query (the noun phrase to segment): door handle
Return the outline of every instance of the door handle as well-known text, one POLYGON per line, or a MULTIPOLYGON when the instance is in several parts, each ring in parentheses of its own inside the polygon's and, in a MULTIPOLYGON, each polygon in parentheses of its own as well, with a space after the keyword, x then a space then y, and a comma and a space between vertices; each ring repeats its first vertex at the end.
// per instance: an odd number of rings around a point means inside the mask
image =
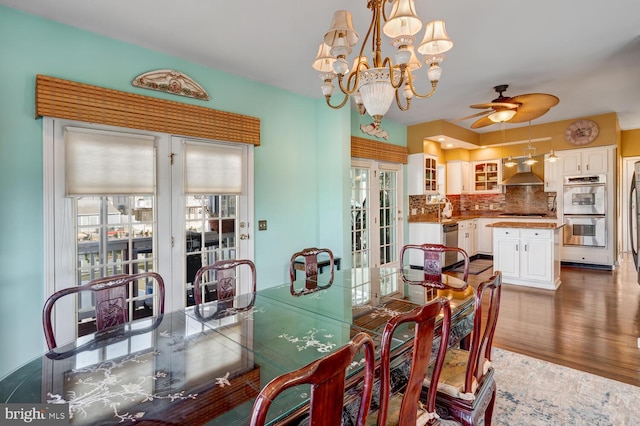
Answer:
POLYGON ((249 235, 245 234, 240 234, 240 239, 243 240, 247 240, 249 237, 249 235))

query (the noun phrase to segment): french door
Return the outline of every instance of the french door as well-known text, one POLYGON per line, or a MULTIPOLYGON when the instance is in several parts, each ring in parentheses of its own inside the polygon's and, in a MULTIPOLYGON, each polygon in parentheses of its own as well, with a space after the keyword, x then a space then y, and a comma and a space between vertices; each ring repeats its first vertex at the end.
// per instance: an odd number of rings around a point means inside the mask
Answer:
POLYGON ((359 160, 353 160, 351 168, 351 225, 352 263, 354 267, 398 266, 399 262, 398 256, 402 245, 403 228, 402 215, 402 198, 403 194, 402 165, 398 164, 359 160))
MULTIPOLYGON (((198 267, 223 259, 234 258, 253 259, 253 246, 250 238, 253 154, 252 147, 242 144, 190 139, 143 131, 46 118, 43 123, 45 207, 45 295, 70 286, 85 284, 92 279, 122 273, 157 271, 165 280, 165 311, 179 310, 193 303, 193 278, 198 267)), ((94 300, 90 295, 62 302, 64 306, 55 312, 56 334, 63 343, 83 334, 83 325, 92 321, 94 300)), ((129 289, 130 318, 136 318, 157 314, 157 289, 150 283, 140 282, 129 289)))

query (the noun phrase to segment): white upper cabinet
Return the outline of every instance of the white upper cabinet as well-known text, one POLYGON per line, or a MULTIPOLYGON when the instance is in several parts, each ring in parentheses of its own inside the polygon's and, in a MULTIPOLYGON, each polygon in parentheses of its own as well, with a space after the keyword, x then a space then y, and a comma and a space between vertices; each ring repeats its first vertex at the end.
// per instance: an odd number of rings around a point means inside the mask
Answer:
POLYGON ((549 154, 545 154, 544 171, 544 192, 561 192, 562 188, 562 178, 560 174, 560 169, 562 160, 560 158, 553 162, 548 161, 549 154))
POLYGON ((491 160, 489 161, 473 162, 471 171, 472 175, 472 192, 477 193, 499 193, 503 191, 500 185, 502 173, 500 160, 491 160))
POLYGON ((470 179, 469 178, 469 171, 470 167, 469 162, 459 160, 447 161, 447 180, 446 178, 447 185, 446 194, 465 194, 469 192, 470 179))
POLYGON ((434 193, 439 190, 437 157, 428 155, 421 153, 416 154, 410 154, 408 157, 408 184, 407 182, 408 195, 421 195, 434 193))
POLYGON ((605 148, 589 148, 587 149, 578 149, 559 152, 560 164, 563 176, 596 174, 608 172, 608 150, 605 148))

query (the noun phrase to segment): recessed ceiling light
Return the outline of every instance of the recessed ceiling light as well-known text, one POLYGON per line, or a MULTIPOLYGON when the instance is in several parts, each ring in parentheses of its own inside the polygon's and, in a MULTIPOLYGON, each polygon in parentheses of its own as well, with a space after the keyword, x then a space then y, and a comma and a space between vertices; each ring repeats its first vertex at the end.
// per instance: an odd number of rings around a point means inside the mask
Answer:
POLYGON ((454 146, 452 143, 449 143, 445 146, 449 148, 450 148, 454 146))
POLYGON ((486 145, 482 145, 482 146, 479 147, 483 149, 487 148, 487 146, 486 145))
POLYGON ((444 142, 445 140, 445 138, 443 137, 441 137, 439 138, 438 139, 439 142, 444 142))

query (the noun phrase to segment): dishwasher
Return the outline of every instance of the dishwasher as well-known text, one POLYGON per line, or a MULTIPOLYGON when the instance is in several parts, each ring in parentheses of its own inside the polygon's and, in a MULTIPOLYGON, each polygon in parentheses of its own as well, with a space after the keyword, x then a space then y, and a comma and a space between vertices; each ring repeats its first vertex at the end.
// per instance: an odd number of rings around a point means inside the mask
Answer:
MULTIPOLYGON (((443 244, 448 247, 458 247, 458 223, 451 223, 449 224, 443 224, 443 244)), ((444 261, 443 268, 450 266, 457 262, 457 252, 453 251, 449 251, 444 253, 444 261)))

